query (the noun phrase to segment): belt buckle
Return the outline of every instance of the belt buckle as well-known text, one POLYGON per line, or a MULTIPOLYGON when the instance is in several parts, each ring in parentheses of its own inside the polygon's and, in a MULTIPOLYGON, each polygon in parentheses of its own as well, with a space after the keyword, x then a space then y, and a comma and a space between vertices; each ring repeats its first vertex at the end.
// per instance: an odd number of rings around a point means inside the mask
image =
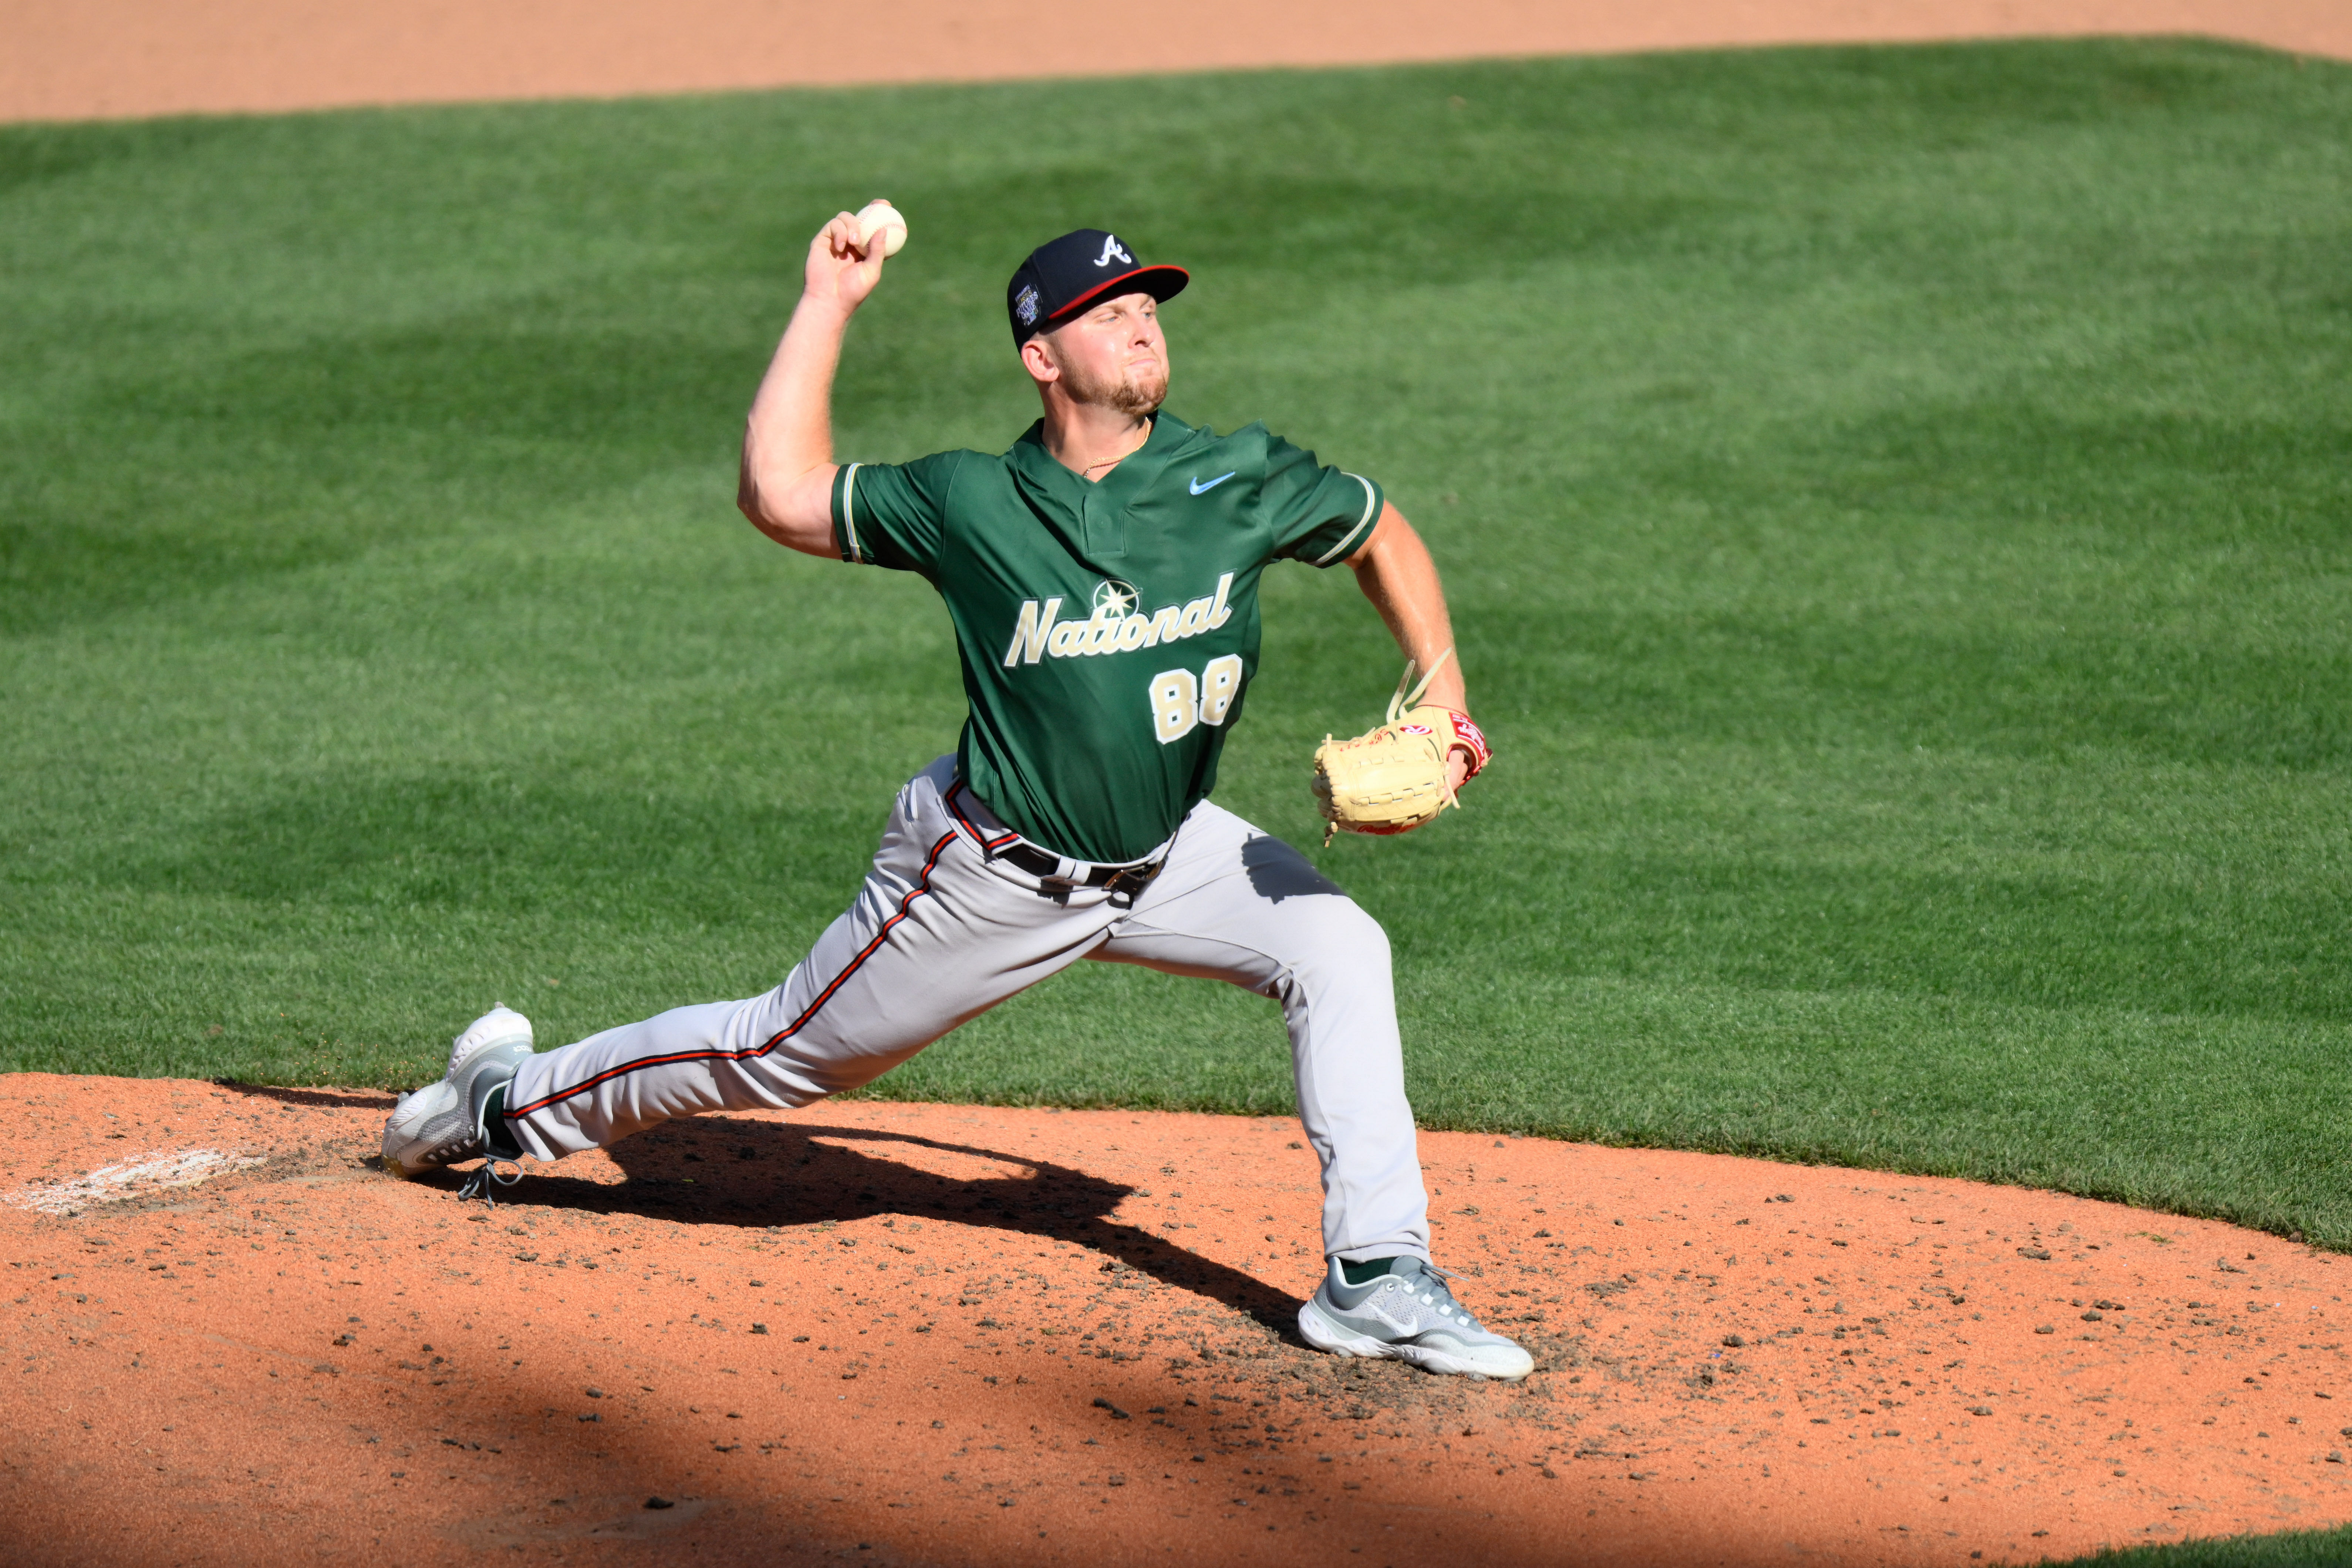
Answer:
POLYGON ((1146 866, 1123 868, 1109 878, 1103 886, 1114 896, 1123 895, 1130 899, 1146 889, 1156 877, 1164 865, 1163 861, 1146 866))

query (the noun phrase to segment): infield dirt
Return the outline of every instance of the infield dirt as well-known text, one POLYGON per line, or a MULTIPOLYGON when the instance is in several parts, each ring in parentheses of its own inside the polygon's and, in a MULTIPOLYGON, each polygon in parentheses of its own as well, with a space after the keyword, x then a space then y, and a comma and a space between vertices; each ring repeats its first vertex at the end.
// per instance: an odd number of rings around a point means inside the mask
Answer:
POLYGON ((12 1367, 0 1406, 0 1533, 17 1564, 666 1559, 908 1563, 1582 1562, 1631 1564, 2032 1562, 2116 1544, 2352 1521, 2352 1387, 2342 1344, 2352 1263, 2263 1235, 2049 1194, 1691 1154, 1424 1132, 1439 1254, 1474 1310, 1536 1351, 1538 1372, 1513 1386, 1321 1356, 1297 1340, 1294 1313, 1318 1277, 1316 1167, 1292 1121, 865 1103, 695 1120, 530 1173, 493 1210, 457 1200, 455 1178, 402 1184, 373 1168, 386 1095, 30 1075, 0 1079, 12 1367))
POLYGON ((1427 61, 1477 58, 1775 44, 1931 40, 1986 37, 2208 34, 2307 53, 2352 58, 2352 10, 2337 0, 1202 0, 1176 16, 1117 18, 1023 0, 869 0, 856 6, 775 0, 492 0, 465 6, 412 0, 374 6, 290 0, 0 0, 0 121, 308 109, 345 105, 691 91, 803 85, 988 79, 1427 61))

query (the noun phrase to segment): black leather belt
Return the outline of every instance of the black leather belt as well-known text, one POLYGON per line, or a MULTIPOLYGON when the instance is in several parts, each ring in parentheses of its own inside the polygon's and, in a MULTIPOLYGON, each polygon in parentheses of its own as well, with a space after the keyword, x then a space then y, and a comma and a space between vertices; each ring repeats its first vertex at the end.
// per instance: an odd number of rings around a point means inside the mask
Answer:
POLYGON ((1136 893, 1148 886, 1164 866, 1164 860, 1121 866, 1094 865, 1083 878, 1065 878, 1058 875, 1061 858, 1031 845, 1016 843, 996 851, 996 857, 1043 880, 1072 887, 1100 887, 1119 893, 1136 893))

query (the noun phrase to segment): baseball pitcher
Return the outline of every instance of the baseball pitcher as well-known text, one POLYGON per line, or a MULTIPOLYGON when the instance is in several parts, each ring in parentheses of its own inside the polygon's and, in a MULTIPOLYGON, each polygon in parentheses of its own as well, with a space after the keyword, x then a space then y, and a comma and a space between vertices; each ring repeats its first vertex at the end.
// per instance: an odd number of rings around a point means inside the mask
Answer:
POLYGON ((686 1006, 537 1055, 527 1019, 497 1007, 457 1037, 446 1079, 402 1098, 386 1125, 383 1161, 399 1176, 478 1157, 467 1194, 520 1178, 499 1165, 608 1145, 667 1119, 724 1110, 796 1108, 868 1082, 978 1014, 1082 959, 1234 983, 1281 1004, 1291 1040, 1299 1115, 1322 1169, 1325 1279, 1299 1315, 1303 1337, 1327 1352, 1401 1359, 1433 1371, 1516 1379, 1532 1369, 1527 1351, 1475 1322, 1431 1261, 1425 1194, 1403 1082, 1388 944, 1380 925, 1294 849, 1211 802, 1219 756, 1257 671, 1260 574, 1277 560, 1349 568, 1423 680, 1379 731, 1318 752, 1316 790, 1335 826, 1395 832, 1429 819, 1484 764, 1436 571, 1421 540, 1371 479, 1328 467, 1255 424, 1223 436, 1161 412, 1171 371, 1160 310, 1190 279, 1180 267, 1145 264, 1121 236, 1080 229, 1037 247, 1007 286, 1007 323, 1043 416, 1003 452, 950 451, 899 465, 835 462, 828 414, 833 377, 849 319, 880 282, 885 249, 843 213, 812 240, 803 295, 749 413, 738 499, 751 522, 780 544, 854 565, 918 573, 940 593, 956 634, 970 711, 956 751, 919 771, 899 792, 862 889, 782 984, 760 997, 686 1006))

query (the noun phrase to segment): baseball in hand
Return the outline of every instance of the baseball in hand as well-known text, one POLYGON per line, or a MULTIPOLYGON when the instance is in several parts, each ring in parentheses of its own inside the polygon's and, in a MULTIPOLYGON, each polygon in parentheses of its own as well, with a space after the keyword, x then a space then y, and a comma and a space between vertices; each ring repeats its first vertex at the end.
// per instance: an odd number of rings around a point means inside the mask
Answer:
POLYGON ((878 234, 881 243, 880 254, 886 258, 897 255, 908 239, 908 227, 904 216, 886 198, 875 198, 855 214, 859 248, 870 254, 872 243, 878 234))

